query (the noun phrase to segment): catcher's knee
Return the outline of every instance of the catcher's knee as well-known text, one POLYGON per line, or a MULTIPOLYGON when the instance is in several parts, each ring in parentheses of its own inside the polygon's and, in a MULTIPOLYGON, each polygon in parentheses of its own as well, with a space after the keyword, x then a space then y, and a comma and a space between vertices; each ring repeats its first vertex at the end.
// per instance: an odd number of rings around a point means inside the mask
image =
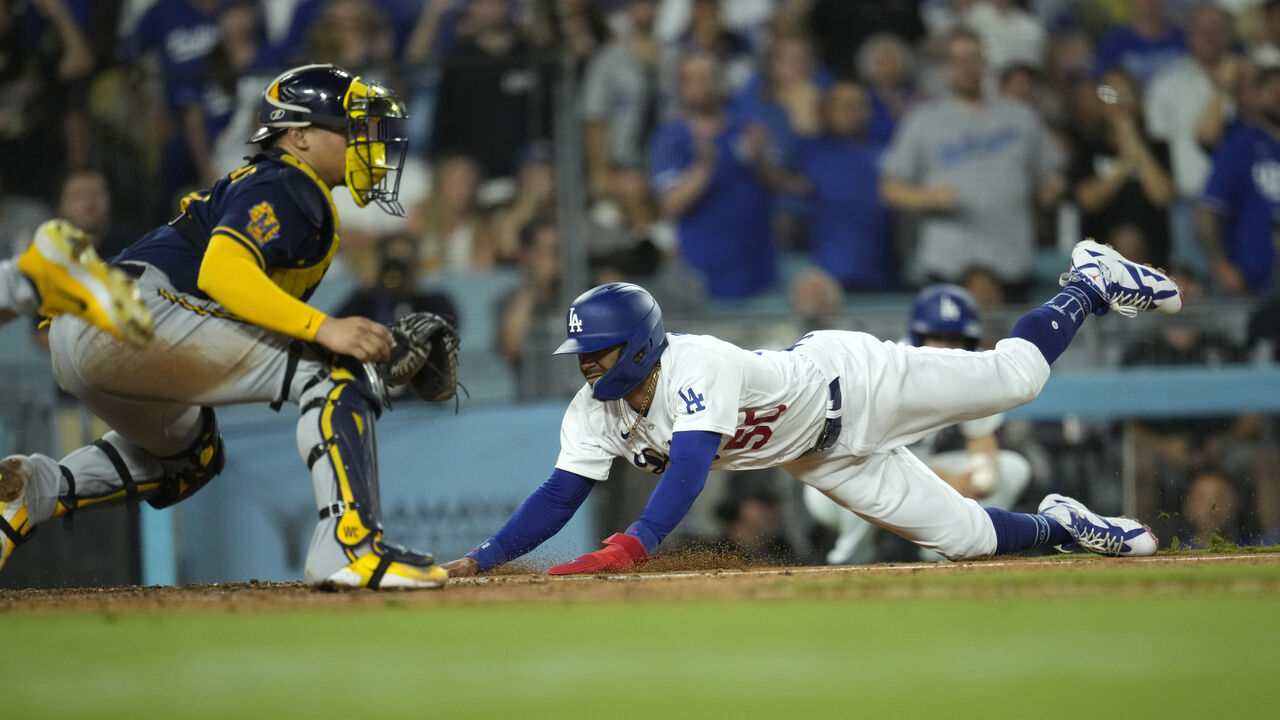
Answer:
POLYGON ((158 459, 165 471, 160 488, 147 502, 155 508, 165 508, 183 500, 195 493, 221 472, 225 464, 225 447, 219 431, 214 410, 204 406, 201 410, 201 431, 197 438, 187 449, 175 455, 158 459))

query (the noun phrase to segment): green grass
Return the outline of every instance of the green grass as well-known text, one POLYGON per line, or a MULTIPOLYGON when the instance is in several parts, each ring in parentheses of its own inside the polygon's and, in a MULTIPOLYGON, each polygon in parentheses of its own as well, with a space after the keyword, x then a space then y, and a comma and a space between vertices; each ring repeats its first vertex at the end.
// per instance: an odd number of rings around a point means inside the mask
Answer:
POLYGON ((1214 565, 1072 573, 1059 570, 901 577, 898 589, 880 586, 866 597, 840 596, 856 578, 834 577, 827 598, 809 582, 792 598, 761 600, 417 607, 391 600, 380 610, 240 613, 45 613, 0 615, 5 651, 0 663, 5 718, 335 717, 506 718, 826 717, 1033 718, 1113 716, 1128 718, 1211 717, 1276 717, 1280 699, 1280 565, 1214 565))

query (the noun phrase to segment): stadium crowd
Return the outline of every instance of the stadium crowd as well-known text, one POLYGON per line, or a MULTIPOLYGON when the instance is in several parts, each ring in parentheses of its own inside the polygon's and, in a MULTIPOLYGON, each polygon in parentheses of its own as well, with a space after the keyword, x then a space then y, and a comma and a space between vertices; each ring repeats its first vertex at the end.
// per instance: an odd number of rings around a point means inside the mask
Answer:
MULTIPOLYGON (((407 220, 359 210, 341 196, 343 254, 333 271, 356 286, 344 307, 384 320, 424 306, 457 316, 518 374, 529 364, 531 326, 561 313, 563 260, 558 136, 580 139, 585 245, 591 283, 623 279, 646 285, 669 311, 690 314, 743 302, 778 302, 804 318, 835 318, 862 298, 945 282, 962 285, 987 309, 1036 300, 1055 281, 1067 249, 1083 235, 1111 243, 1131 258, 1177 270, 1196 298, 1236 298, 1240 314, 1256 307, 1251 338, 1204 335, 1184 325, 1136 341, 1116 360, 1129 364, 1242 363, 1256 356, 1244 343, 1277 336, 1276 218, 1280 218, 1280 0, 456 0, 0 0, 0 241, 8 254, 22 250, 36 224, 57 212, 94 232, 106 257, 175 212, 177 198, 240 166, 255 126, 259 91, 280 70, 304 62, 331 62, 390 85, 409 104, 412 146, 400 190, 407 220), (513 280, 478 313, 468 284, 497 274, 513 280)), ((1276 423, 1247 415, 1198 425, 1169 421, 1141 424, 1136 433, 1147 513, 1181 516, 1184 537, 1280 541, 1276 423)), ((1039 443, 1051 455, 1070 432, 1039 443)))

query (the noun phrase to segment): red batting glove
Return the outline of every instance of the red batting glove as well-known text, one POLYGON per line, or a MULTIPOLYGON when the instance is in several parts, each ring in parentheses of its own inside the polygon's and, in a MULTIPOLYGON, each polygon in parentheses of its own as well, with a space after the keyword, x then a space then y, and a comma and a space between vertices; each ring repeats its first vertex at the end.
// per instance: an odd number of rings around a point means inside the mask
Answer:
POLYGON ((566 575, 625 570, 645 562, 650 558, 641 541, 636 537, 623 533, 616 533, 603 541, 605 548, 582 556, 570 562, 555 566, 548 570, 549 575, 566 575))

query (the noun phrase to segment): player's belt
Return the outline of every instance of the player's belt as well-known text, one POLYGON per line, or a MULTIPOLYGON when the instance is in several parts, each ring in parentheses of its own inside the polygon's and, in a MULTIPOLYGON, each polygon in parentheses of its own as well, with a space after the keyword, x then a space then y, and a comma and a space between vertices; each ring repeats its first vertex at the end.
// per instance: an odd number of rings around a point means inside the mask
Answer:
POLYGON ((203 252, 207 249, 209 238, 199 227, 194 218, 184 211, 167 224, 176 230, 199 251, 203 252))
POLYGON ((828 386, 829 392, 829 398, 824 426, 813 449, 815 451, 823 451, 828 449, 836 443, 842 430, 842 397, 839 380, 837 376, 831 380, 828 386))

